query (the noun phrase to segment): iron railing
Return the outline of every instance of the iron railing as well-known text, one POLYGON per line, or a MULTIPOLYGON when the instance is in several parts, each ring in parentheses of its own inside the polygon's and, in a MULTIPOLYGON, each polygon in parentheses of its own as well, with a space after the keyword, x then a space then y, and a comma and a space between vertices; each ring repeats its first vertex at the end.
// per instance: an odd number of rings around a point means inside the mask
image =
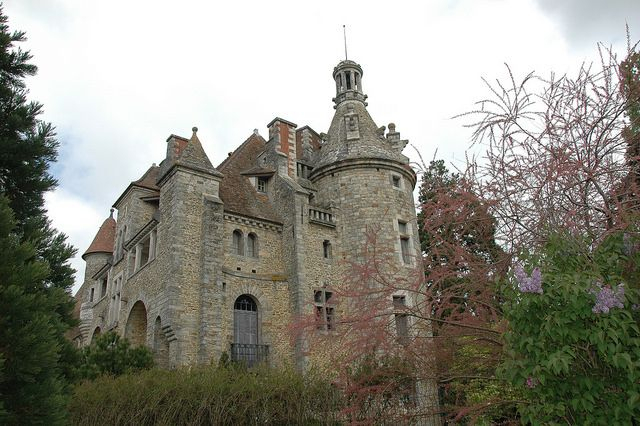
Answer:
POLYGON ((268 360, 269 350, 269 345, 245 344, 231 343, 231 360, 235 362, 241 362, 250 367, 259 363, 265 362, 268 360))

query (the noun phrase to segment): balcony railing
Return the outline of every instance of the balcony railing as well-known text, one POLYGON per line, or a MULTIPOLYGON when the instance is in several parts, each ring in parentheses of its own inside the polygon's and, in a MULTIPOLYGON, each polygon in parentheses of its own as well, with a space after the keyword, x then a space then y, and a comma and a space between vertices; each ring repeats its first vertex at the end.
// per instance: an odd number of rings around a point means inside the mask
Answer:
POLYGON ((332 213, 328 211, 320 209, 316 207, 309 207, 309 218, 310 222, 321 224, 326 226, 335 227, 335 219, 332 213))
POLYGON ((269 345, 247 344, 241 344, 233 343, 231 346, 231 359, 235 362, 241 362, 250 367, 257 364, 268 360, 269 350, 269 345))

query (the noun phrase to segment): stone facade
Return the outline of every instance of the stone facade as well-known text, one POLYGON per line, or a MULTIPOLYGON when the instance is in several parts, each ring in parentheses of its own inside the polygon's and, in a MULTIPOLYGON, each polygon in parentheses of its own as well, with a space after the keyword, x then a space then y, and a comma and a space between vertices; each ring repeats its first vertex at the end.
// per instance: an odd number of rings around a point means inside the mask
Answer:
MULTIPOLYGON (((413 193, 417 178, 402 151, 406 143, 391 123, 388 129, 376 125, 367 111, 362 85, 362 68, 353 61, 341 61, 332 73, 336 83, 335 114, 326 135, 277 117, 268 126, 269 141, 255 132, 217 167, 213 167, 199 141, 196 127, 190 140, 172 134, 167 140, 167 157, 158 165, 152 165, 139 180, 132 182, 114 204, 118 219, 108 218, 83 256, 87 264, 84 282, 77 295, 80 324, 73 337, 79 345, 88 345, 99 333, 112 330, 152 349, 159 364, 169 368, 185 365, 216 363, 223 353, 248 362, 266 361, 272 364, 294 364, 303 369, 309 360, 304 338, 290 339, 290 326, 297 316, 315 312, 314 299, 339 286, 350 262, 361 258, 366 231, 374 225, 392 260, 391 274, 408 277, 420 272, 418 235, 413 193)), ((329 332, 340 307, 334 312, 323 312, 320 327, 329 332)))

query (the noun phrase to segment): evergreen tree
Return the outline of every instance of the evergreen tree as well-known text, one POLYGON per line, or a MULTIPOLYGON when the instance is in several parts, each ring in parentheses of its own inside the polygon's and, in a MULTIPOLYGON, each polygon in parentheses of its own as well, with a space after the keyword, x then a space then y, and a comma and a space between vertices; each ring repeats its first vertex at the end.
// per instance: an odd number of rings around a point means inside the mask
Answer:
POLYGON ((55 187, 56 181, 48 172, 49 165, 56 159, 58 143, 52 125, 38 120, 43 106, 36 102, 28 102, 24 78, 36 73, 36 67, 29 63, 31 55, 14 44, 25 40, 24 32, 10 32, 0 4, 0 153, 0 248, 3 254, 0 273, 0 424, 58 424, 64 421, 68 381, 71 370, 66 358, 73 356, 70 344, 63 335, 73 323, 72 316, 73 299, 70 294, 74 271, 67 262, 75 250, 66 243, 66 237, 51 227, 44 208, 44 194, 55 187))

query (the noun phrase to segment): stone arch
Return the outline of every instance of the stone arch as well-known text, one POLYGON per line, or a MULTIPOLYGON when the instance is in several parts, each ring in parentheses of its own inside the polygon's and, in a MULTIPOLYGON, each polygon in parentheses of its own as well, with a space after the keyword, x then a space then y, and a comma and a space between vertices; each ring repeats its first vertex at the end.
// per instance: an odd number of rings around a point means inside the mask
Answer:
POLYGON ((125 329, 125 338, 127 338, 133 346, 140 346, 146 344, 147 322, 147 311, 143 302, 139 300, 133 305, 128 317, 125 329))
POLYGON ((229 294, 229 304, 230 302, 229 310, 232 312, 235 301, 238 297, 244 294, 250 295, 254 300, 257 303, 258 309, 262 318, 267 319, 270 317, 272 309, 271 304, 269 300, 259 286, 248 282, 243 282, 239 285, 233 287, 229 294))
POLYGON ((93 343, 95 340, 95 339, 101 335, 101 329, 99 326, 94 329, 94 330, 91 337, 91 341, 89 342, 93 343))
POLYGON ((158 316, 155 321, 153 335, 153 349, 155 361, 158 366, 162 368, 169 368, 169 342, 162 328, 162 323, 161 318, 162 317, 158 316))

